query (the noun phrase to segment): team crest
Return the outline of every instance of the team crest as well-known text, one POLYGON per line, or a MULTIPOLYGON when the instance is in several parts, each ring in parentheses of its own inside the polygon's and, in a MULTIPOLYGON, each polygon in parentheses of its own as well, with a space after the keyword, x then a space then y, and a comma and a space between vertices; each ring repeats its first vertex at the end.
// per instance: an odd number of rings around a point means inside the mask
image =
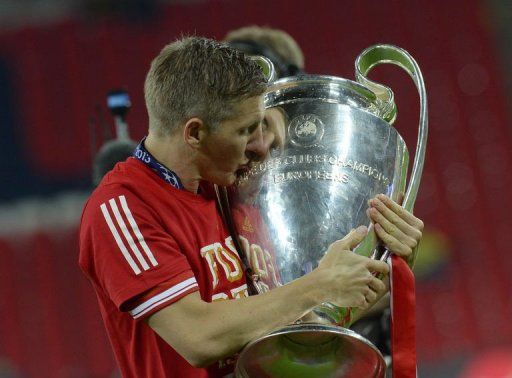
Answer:
POLYGON ((322 120, 317 116, 313 114, 304 114, 296 117, 291 121, 288 127, 288 131, 292 143, 297 146, 304 147, 312 147, 318 144, 322 138, 324 133, 324 126, 322 120))
POLYGON ((248 217, 246 216, 243 223, 242 228, 244 231, 251 232, 251 233, 254 232, 254 229, 248 217))

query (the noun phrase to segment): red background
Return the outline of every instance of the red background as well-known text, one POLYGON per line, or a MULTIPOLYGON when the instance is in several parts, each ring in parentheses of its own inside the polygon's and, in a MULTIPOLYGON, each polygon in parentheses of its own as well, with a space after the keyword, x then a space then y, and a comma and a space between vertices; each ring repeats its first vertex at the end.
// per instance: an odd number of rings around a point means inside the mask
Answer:
MULTIPOLYGON (((391 43, 405 48, 416 58, 423 72, 428 92, 430 129, 425 170, 415 213, 424 219, 430 230, 442 232, 449 241, 450 258, 441 268, 417 283, 418 345, 420 367, 469 356, 484 348, 512 342, 511 259, 506 256, 512 244, 512 204, 503 197, 511 183, 511 131, 488 14, 477 1, 447 1, 437 0, 369 2, 311 1, 243 1, 225 0, 163 6, 155 15, 140 21, 129 21, 106 17, 69 19, 41 27, 33 27, 0 34, 0 54, 8 66, 12 88, 13 112, 20 126, 13 133, 20 147, 18 159, 23 159, 35 176, 71 182, 90 176, 89 120, 97 104, 103 105, 105 93, 112 88, 122 86, 130 92, 133 106, 128 118, 133 138, 141 139, 147 126, 142 90, 144 77, 151 60, 166 43, 182 34, 195 34, 221 39, 229 30, 248 24, 267 25, 283 29, 292 34, 305 52, 307 72, 336 75, 353 79, 353 62, 360 51, 375 43, 391 43)), ((76 223, 64 229, 16 235, 3 235, 0 240, 0 351, 25 377, 106 377, 115 369, 92 289, 77 268, 76 223)), ((415 148, 419 106, 415 87, 406 74, 394 67, 378 67, 372 77, 388 84, 395 92, 399 114, 395 126, 404 137, 412 155, 415 148)))

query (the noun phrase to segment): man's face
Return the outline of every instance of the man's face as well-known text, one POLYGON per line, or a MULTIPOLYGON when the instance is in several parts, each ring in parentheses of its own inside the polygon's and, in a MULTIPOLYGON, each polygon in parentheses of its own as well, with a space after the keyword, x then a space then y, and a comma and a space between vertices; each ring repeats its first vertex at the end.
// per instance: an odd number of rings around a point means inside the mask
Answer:
POLYGON ((200 169, 201 177, 206 180, 224 186, 228 186, 233 184, 239 175, 249 170, 252 162, 262 160, 268 152, 268 145, 263 141, 262 124, 264 113, 263 96, 255 96, 240 102, 235 109, 235 115, 232 119, 222 122, 216 130, 207 132, 201 143, 200 169))

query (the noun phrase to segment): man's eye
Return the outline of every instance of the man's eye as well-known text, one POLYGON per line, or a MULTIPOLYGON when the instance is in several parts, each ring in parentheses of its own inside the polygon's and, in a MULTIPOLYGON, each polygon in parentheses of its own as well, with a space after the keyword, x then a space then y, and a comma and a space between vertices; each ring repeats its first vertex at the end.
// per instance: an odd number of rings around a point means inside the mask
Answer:
POLYGON ((249 135, 255 132, 255 131, 259 126, 261 124, 257 123, 242 129, 241 131, 241 135, 249 135))

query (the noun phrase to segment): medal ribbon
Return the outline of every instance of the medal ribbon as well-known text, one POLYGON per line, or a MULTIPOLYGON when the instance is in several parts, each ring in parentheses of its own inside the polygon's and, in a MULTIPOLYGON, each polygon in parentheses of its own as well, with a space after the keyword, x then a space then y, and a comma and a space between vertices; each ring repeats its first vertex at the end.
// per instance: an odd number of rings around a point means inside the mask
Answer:
POLYGON ((134 151, 133 156, 135 158, 143 163, 151 169, 161 178, 166 182, 174 187, 178 189, 183 190, 184 188, 178 176, 172 171, 166 167, 162 164, 147 151, 144 145, 145 138, 143 138, 134 151))
POLYGON ((417 377, 416 370, 416 331, 415 296, 415 280, 411 269, 405 260, 393 254, 391 256, 391 330, 392 374, 393 378, 413 378, 417 377))

